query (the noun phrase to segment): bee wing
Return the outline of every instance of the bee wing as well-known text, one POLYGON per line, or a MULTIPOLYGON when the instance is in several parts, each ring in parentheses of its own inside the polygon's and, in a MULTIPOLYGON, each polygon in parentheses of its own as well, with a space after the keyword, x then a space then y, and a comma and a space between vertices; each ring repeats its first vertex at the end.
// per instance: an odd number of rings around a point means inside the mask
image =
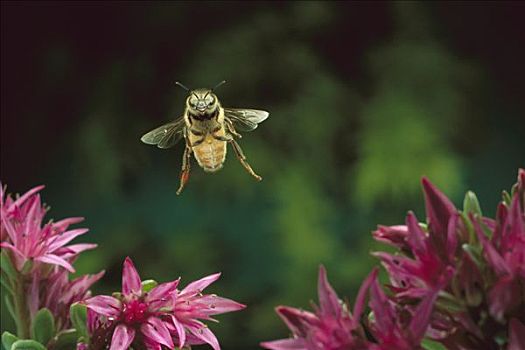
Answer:
POLYGON ((164 149, 172 147, 183 137, 184 133, 185 122, 183 117, 181 117, 173 122, 168 123, 156 128, 145 134, 141 137, 141 141, 147 144, 153 145, 157 145, 157 147, 164 149))
POLYGON ((251 131, 257 128, 258 124, 267 119, 270 113, 262 110, 246 109, 224 108, 225 117, 229 119, 234 125, 237 128, 241 131, 251 131))

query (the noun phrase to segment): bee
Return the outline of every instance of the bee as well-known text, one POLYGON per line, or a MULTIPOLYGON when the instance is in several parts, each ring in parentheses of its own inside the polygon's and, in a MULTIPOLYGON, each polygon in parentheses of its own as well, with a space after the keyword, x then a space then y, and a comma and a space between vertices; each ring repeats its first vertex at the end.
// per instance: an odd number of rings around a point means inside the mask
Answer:
POLYGON ((227 81, 222 81, 211 89, 197 89, 191 90, 179 82, 175 83, 186 90, 189 94, 185 102, 185 107, 183 115, 177 119, 152 130, 141 137, 142 142, 163 149, 172 148, 180 139, 185 139, 185 148, 182 159, 182 167, 180 177, 180 185, 177 191, 177 196, 182 192, 188 181, 190 174, 191 155, 193 154, 199 165, 205 172, 215 173, 222 168, 226 158, 227 144, 231 145, 237 158, 246 171, 258 181, 262 180, 261 176, 255 173, 236 139, 242 137, 237 131, 254 131, 260 123, 268 118, 269 113, 262 110, 234 108, 223 108, 214 91, 227 81))

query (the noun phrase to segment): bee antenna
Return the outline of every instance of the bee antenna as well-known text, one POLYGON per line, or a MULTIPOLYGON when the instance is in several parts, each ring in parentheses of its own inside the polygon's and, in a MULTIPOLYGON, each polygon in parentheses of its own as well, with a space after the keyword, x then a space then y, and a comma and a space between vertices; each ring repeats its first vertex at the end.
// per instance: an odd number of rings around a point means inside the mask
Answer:
POLYGON ((213 91, 222 85, 226 83, 226 80, 222 80, 224 81, 219 82, 215 87, 210 90, 213 91))
POLYGON ((175 84, 179 86, 188 92, 190 91, 190 89, 178 81, 176 81, 175 84))

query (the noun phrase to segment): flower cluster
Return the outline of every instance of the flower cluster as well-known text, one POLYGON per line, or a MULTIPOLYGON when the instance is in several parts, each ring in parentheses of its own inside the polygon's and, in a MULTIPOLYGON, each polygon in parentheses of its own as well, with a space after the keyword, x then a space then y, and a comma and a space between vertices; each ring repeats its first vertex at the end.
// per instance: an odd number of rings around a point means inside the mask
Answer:
POLYGON ((404 225, 380 226, 373 234, 373 238, 397 248, 397 253, 376 252, 372 254, 379 258, 389 276, 388 294, 380 287, 375 269, 360 287, 352 315, 327 283, 324 268, 320 269, 319 290, 320 307, 313 313, 283 306, 277 307, 277 312, 293 333, 293 338, 261 343, 263 347, 276 350, 297 349, 319 350, 366 349, 421 349, 423 339, 440 343, 448 349, 525 349, 525 170, 519 170, 518 181, 510 194, 504 192, 503 200, 498 206, 495 220, 483 216, 476 196, 471 192, 466 194, 463 210, 458 210, 448 198, 426 179, 422 180, 426 210, 426 223, 419 222, 414 213, 409 212, 404 225), (369 317, 361 320, 365 305, 366 294, 370 311, 369 317))
POLYGON ((142 282, 130 258, 125 258, 121 293, 115 293, 111 296, 91 296, 90 287, 103 276, 104 272, 93 275, 82 275, 72 280, 70 274, 75 271, 73 265, 80 253, 95 248, 96 244, 69 244, 73 239, 86 233, 87 229, 68 229, 72 225, 81 222, 83 218, 70 218, 55 222, 42 223, 48 209, 41 204, 39 192, 43 187, 37 187, 14 199, 0 186, 1 221, 0 234, 2 285, 7 292, 6 301, 17 327, 17 336, 7 332, 2 335, 2 343, 6 349, 89 349, 93 350, 110 349, 156 349, 182 347, 197 344, 209 344, 216 350, 220 349, 218 340, 202 320, 213 320, 214 315, 243 309, 245 305, 214 295, 205 295, 201 292, 220 277, 219 273, 200 279, 179 290, 179 279, 158 285, 153 279, 142 282))
POLYGON ((95 248, 95 244, 68 244, 75 238, 86 233, 87 229, 69 229, 70 225, 81 222, 83 218, 69 218, 55 222, 43 223, 47 210, 41 203, 39 192, 44 186, 36 187, 16 199, 6 194, 5 188, 0 185, 0 225, 2 269, 2 283, 6 291, 6 302, 16 321, 18 335, 23 338, 28 338, 31 332, 30 328, 40 310, 50 311, 53 315, 53 326, 55 333, 59 334, 71 325, 68 317, 70 305, 89 297, 88 291, 92 284, 102 277, 103 272, 93 275, 85 275, 70 281, 70 272, 74 272, 73 263, 81 252, 95 248))

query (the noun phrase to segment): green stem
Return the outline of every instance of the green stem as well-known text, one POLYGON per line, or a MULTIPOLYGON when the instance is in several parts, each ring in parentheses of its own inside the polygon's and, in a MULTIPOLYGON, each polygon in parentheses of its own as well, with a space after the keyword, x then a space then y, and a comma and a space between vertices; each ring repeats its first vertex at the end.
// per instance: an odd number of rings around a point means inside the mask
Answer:
POLYGON ((24 277, 22 274, 18 274, 17 279, 15 282, 13 298, 14 304, 15 322, 17 330, 17 334, 18 338, 23 339, 29 339, 30 335, 30 322, 29 311, 27 307, 26 296, 26 292, 24 289, 24 277))

